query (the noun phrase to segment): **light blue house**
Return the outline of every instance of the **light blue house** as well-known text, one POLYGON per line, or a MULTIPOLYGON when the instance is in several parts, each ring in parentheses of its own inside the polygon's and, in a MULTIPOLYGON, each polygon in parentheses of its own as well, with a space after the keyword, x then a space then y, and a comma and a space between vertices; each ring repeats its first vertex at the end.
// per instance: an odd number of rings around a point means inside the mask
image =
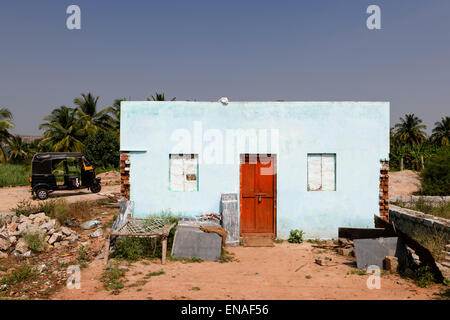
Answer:
POLYGON ((221 193, 234 193, 238 195, 241 234, 287 238, 291 229, 302 229, 308 238, 337 238, 338 227, 373 227, 373 216, 380 211, 380 176, 381 162, 389 158, 389 102, 188 102, 184 101, 164 102, 138 102, 124 101, 121 106, 121 141, 123 184, 121 192, 135 202, 134 215, 140 217, 167 210, 185 215, 198 215, 204 213, 219 213, 221 193))

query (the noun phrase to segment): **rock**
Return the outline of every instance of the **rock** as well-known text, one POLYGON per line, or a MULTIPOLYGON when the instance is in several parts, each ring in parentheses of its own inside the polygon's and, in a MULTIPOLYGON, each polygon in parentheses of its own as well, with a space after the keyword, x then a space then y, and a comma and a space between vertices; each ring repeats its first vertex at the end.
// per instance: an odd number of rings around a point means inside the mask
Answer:
POLYGON ((15 222, 11 222, 11 223, 7 228, 8 232, 15 232, 17 229, 19 224, 15 222))
POLYGON ((92 243, 88 240, 89 241, 81 242, 80 245, 85 246, 89 245, 90 244, 92 243))
POLYGON ((55 234, 54 232, 50 238, 49 238, 48 242, 51 246, 53 244, 62 238, 62 235, 59 233, 55 232, 55 234))
POLYGON ((10 241, 7 239, 3 239, 5 238, 0 237, 0 250, 4 250, 5 251, 9 249, 11 245, 10 241))
POLYGON ((385 259, 385 269, 391 272, 397 272, 398 266, 398 258, 393 256, 386 256, 385 259))
POLYGON ((349 239, 340 237, 338 240, 339 244, 345 246, 349 246, 349 245, 353 246, 353 241, 349 239))
POLYGON ((0 250, 0 259, 4 259, 8 258, 8 253, 4 252, 1 252, 0 250))
POLYGON ((26 242, 23 238, 20 238, 17 243, 15 249, 15 250, 21 254, 25 254, 28 250, 28 246, 26 242))
POLYGON ((65 240, 63 241, 62 241, 59 243, 63 246, 66 246, 70 244, 69 241, 65 240))
POLYGON ((55 228, 56 226, 56 221, 57 220, 53 219, 49 221, 45 223, 44 223, 41 225, 40 226, 41 229, 50 230, 55 228))
POLYGON ((66 227, 61 227, 61 231, 64 235, 69 236, 73 234, 73 231, 70 229, 66 227))
POLYGON ((39 273, 41 273, 47 269, 46 265, 44 264, 43 264, 40 269, 39 273))
POLYGON ((4 284, 0 286, 0 291, 3 291, 7 289, 7 284, 4 284))
POLYGON ((322 257, 324 258, 319 258, 315 259, 315 263, 316 263, 322 266, 327 266, 331 265, 332 259, 333 258, 327 257, 322 257))
POLYGON ((339 248, 338 250, 338 254, 346 256, 352 255, 350 254, 353 252, 353 248, 339 248))
POLYGON ((17 240, 16 236, 11 236, 10 235, 9 240, 11 244, 11 245, 15 244, 17 240))
POLYGON ((78 236, 75 234, 73 234, 66 238, 67 241, 72 244, 73 243, 77 241, 78 240, 78 236))
POLYGON ((49 235, 53 235, 56 231, 56 230, 57 229, 53 228, 51 229, 47 232, 49 235))
POLYGON ((11 223, 17 223, 19 219, 19 217, 18 217, 15 215, 11 217, 11 223))
POLYGON ((91 233, 90 236, 90 237, 94 238, 99 237, 103 235, 103 233, 102 229, 97 229, 96 231, 91 233))
POLYGON ((31 255, 31 251, 29 250, 24 253, 23 254, 17 251, 14 252, 14 255, 17 257, 30 257, 31 255))
POLYGON ((101 222, 97 220, 90 220, 81 224, 80 227, 85 230, 89 230, 94 228, 94 227, 102 225, 101 224, 101 222))
POLYGON ((24 222, 28 222, 29 220, 30 219, 26 216, 22 215, 20 215, 19 220, 18 219, 19 224, 24 222))

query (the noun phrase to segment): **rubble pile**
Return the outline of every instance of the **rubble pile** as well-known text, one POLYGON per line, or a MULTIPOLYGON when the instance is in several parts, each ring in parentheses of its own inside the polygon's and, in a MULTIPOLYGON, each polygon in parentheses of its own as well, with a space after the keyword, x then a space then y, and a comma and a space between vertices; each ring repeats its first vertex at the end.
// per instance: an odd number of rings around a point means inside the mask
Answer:
POLYGON ((0 258, 6 258, 11 255, 20 256, 30 256, 32 251, 25 238, 25 236, 33 233, 42 236, 44 245, 42 249, 48 248, 64 246, 75 243, 79 238, 76 232, 60 224, 56 219, 52 219, 43 212, 27 216, 23 215, 17 216, 12 214, 3 218, 3 225, 0 229, 0 258))

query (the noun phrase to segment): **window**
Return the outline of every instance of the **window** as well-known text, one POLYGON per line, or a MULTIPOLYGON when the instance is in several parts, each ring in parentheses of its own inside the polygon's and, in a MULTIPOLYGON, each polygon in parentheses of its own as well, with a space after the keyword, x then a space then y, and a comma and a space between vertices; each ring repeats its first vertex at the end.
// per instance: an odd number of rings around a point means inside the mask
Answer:
POLYGON ((169 157, 170 164, 169 167, 169 186, 171 191, 198 191, 198 154, 170 154, 169 157))
POLYGON ((336 191, 336 154, 308 154, 307 158, 308 174, 307 172, 308 186, 308 191, 336 191))

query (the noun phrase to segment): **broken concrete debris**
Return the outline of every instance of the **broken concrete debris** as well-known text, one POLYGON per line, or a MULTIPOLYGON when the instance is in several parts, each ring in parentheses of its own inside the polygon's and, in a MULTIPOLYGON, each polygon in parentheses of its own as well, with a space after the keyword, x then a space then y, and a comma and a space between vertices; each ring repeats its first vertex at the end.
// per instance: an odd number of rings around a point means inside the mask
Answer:
POLYGON ((397 272, 398 266, 398 258, 396 257, 390 256, 386 256, 385 259, 385 269, 391 272, 397 272))
POLYGON ((60 224, 56 219, 52 219, 43 212, 35 214, 32 214, 28 216, 22 215, 18 216, 12 215, 5 219, 5 223, 0 230, 0 259, 7 258, 11 253, 18 257, 26 257, 31 255, 31 251, 25 237, 27 234, 34 233, 38 234, 42 237, 46 245, 52 245, 56 247, 73 243, 78 240, 78 236, 75 232, 68 228, 60 225, 60 224))
POLYGON ((329 266, 334 265, 334 264, 331 257, 326 256, 324 257, 316 258, 314 262, 321 266, 329 266))

